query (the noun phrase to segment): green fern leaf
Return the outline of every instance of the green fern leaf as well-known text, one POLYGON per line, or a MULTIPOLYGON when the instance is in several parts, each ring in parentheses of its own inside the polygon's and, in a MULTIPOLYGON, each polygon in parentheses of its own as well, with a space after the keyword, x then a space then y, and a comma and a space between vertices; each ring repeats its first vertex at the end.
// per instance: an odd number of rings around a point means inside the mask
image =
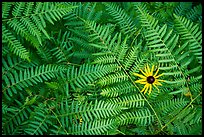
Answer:
MULTIPOLYGON (((29 113, 33 112, 32 111, 30 107, 21 107, 23 108, 15 107, 9 107, 7 114, 7 118, 6 119, 2 119, 2 128, 4 132, 4 134, 13 134, 13 133, 17 127, 21 126, 23 123, 23 122, 27 120, 28 118, 29 113)), ((24 105, 20 102, 16 100, 15 100, 18 105, 19 103, 19 107, 20 106, 24 105)))
POLYGON ((119 125, 137 124, 140 125, 148 125, 154 121, 154 117, 149 110, 150 109, 142 109, 144 110, 140 110, 132 112, 127 112, 123 114, 118 117, 119 125))
POLYGON ((186 17, 191 20, 194 21, 196 21, 196 19, 200 18, 198 17, 202 15, 202 8, 201 4, 200 4, 196 6, 187 12, 186 17))
POLYGON ((202 34, 200 30, 199 29, 198 25, 194 25, 193 22, 192 22, 184 17, 182 17, 176 16, 174 13, 175 21, 175 27, 178 32, 181 36, 181 38, 189 42, 189 48, 194 55, 198 60, 198 62, 202 64, 201 58, 202 59, 201 55, 202 48, 201 43, 202 45, 202 34))
POLYGON ((3 24, 2 29, 3 34, 2 32, 2 38, 5 43, 8 43, 8 45, 11 51, 18 56, 19 56, 23 59, 28 59, 26 60, 30 61, 29 57, 29 53, 16 38, 12 33, 8 31, 4 25, 3 24))
POLYGON ((107 74, 114 71, 116 68, 116 66, 112 65, 104 65, 106 66, 100 65, 94 65, 84 64, 79 68, 73 67, 67 71, 67 75, 70 82, 71 87, 74 89, 76 89, 74 85, 76 85, 78 87, 82 88, 94 82, 100 77, 102 77, 107 74))
POLYGON ((134 95, 128 96, 120 97, 113 99, 110 100, 110 102, 118 104, 118 105, 130 108, 139 108, 144 106, 145 101, 139 93, 138 95, 134 95))
POLYGON ((120 95, 129 93, 135 90, 135 88, 133 84, 127 81, 127 82, 122 83, 119 85, 115 85, 109 86, 105 88, 103 88, 101 93, 99 93, 103 96, 112 97, 116 97, 120 95))
MULTIPOLYGON (((5 81, 5 84, 3 84, 3 88, 2 92, 5 94, 8 94, 11 98, 13 95, 13 93, 17 94, 17 91, 18 89, 21 90, 26 87, 31 86, 34 84, 36 84, 39 82, 43 82, 43 80, 48 80, 57 76, 55 75, 60 72, 58 71, 63 71, 67 68, 61 68, 60 66, 52 65, 43 65, 41 66, 33 67, 29 70, 30 69, 26 69, 23 71, 20 70, 20 71, 19 75, 15 70, 10 73, 9 72, 9 76, 4 75, 3 77, 3 81, 5 81)), ((9 97, 8 99, 10 100, 9 97)))
POLYGON ((126 12, 125 14, 125 11, 115 4, 113 3, 107 4, 109 3, 105 3, 103 4, 107 7, 106 11, 107 10, 111 16, 114 16, 112 17, 116 20, 120 27, 122 32, 125 34, 130 34, 130 38, 132 34, 133 35, 135 31, 136 33, 136 30, 137 32, 136 27, 133 22, 131 18, 129 17, 128 16, 126 12))

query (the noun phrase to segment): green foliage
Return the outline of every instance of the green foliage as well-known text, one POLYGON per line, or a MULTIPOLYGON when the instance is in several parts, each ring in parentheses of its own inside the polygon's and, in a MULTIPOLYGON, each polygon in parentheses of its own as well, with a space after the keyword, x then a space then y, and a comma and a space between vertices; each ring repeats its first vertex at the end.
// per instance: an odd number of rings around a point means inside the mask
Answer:
POLYGON ((202 4, 193 2, 123 2, 44 2, 2 2, 2 135, 9 135, 130 135, 201 135, 202 127, 202 81, 202 13, 202 4), (141 72, 147 64, 155 67, 154 72, 159 69, 159 74, 164 73, 161 79, 165 80, 159 88, 159 92, 154 87, 150 95, 141 92, 143 85, 133 82, 139 79, 132 74, 141 72))
POLYGON ((3 42, 8 43, 9 49, 15 54, 19 56, 24 59, 29 59, 28 51, 26 50, 24 46, 22 46, 21 42, 17 40, 16 36, 20 35, 23 38, 32 43, 32 46, 39 48, 40 45, 42 45, 42 37, 45 36, 49 39, 50 39, 50 37, 47 32, 45 28, 46 28, 46 22, 48 21, 52 24, 54 25, 54 21, 57 21, 61 19, 63 15, 64 15, 68 12, 73 8, 76 8, 76 6, 66 5, 64 3, 60 4, 54 3, 40 3, 42 2, 36 3, 32 2, 28 3, 22 2, 17 2, 17 3, 8 3, 3 4, 4 9, 2 19, 3 24, 2 29, 2 31, 5 36, 2 36, 2 38, 3 42), (13 4, 12 9, 11 6, 12 4, 13 4))

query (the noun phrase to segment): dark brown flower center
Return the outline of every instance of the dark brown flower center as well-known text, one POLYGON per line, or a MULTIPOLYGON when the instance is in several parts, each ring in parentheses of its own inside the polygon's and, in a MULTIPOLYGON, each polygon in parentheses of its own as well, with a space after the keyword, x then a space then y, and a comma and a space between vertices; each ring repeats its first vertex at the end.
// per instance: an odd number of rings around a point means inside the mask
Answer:
POLYGON ((150 85, 151 84, 155 81, 155 78, 152 76, 148 76, 150 77, 147 77, 147 81, 150 85))

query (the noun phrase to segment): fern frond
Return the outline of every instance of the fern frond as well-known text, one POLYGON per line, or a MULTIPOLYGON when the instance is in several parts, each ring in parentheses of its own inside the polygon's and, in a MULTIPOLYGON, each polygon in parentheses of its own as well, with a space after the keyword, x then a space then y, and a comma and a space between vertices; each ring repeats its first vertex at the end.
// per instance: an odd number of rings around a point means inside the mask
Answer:
POLYGON ((131 51, 128 53, 126 57, 124 62, 125 66, 124 65, 125 69, 129 70, 129 69, 133 64, 138 55, 138 49, 136 47, 132 47, 131 51))
MULTIPOLYGON (((89 35, 90 37, 89 42, 91 42, 95 41, 101 44, 101 45, 105 45, 104 46, 100 48, 105 48, 107 47, 110 40, 110 36, 109 36, 110 34, 109 27, 105 27, 100 25, 98 25, 93 21, 85 21, 85 27, 86 27, 88 32, 92 33, 93 34, 89 35)), ((90 44, 93 46, 94 46, 94 44, 90 44)))
MULTIPOLYGON (((72 6, 68 5, 51 3, 36 3, 36 5, 32 3, 18 2, 16 2, 13 9, 11 9, 12 15, 12 17, 7 18, 3 20, 3 23, 6 22, 10 25, 11 29, 13 29, 22 36, 26 39, 34 43, 34 47, 35 46, 39 45, 33 41, 36 41, 31 39, 34 39, 29 36, 30 35, 34 36, 37 41, 41 46, 42 44, 42 37, 41 39, 42 34, 40 33, 42 33, 48 38, 50 38, 48 34, 45 29, 46 25, 45 20, 47 20, 54 25, 53 20, 57 21, 58 20, 64 15, 68 12, 72 10, 72 8, 76 8, 76 6, 72 6)), ((5 8, 6 11, 6 6, 5 8)))
POLYGON ((192 2, 180 2, 178 6, 176 7, 174 11, 176 15, 183 16, 184 16, 189 9, 191 9, 192 5, 192 2))
POLYGON ((92 122, 90 122, 90 126, 88 126, 88 122, 81 123, 83 124, 80 126, 76 126, 71 129, 70 130, 70 134, 75 135, 100 135, 105 133, 103 132, 105 132, 114 128, 115 128, 115 121, 112 119, 108 119, 104 120, 96 120, 92 122))
POLYGON ((70 11, 72 12, 66 14, 63 19, 66 21, 65 26, 72 28, 74 27, 81 28, 83 25, 84 24, 83 21, 79 20, 78 17, 79 19, 81 12, 82 14, 83 9, 82 9, 83 7, 81 3, 79 2, 80 3, 75 2, 71 2, 73 3, 69 3, 73 6, 79 6, 76 8, 72 10, 74 11, 70 11))
POLYGON ((78 6, 78 7, 74 9, 74 10, 69 13, 67 13, 64 17, 65 21, 66 21, 65 25, 69 28, 69 27, 72 28, 74 27, 81 28, 83 24, 84 25, 83 19, 89 21, 95 21, 97 22, 100 18, 102 14, 102 12, 97 12, 95 8, 97 3, 83 3, 83 5, 80 1, 80 3, 73 2, 69 4, 73 6, 78 6))
MULTIPOLYGON (((30 107, 26 106, 27 107, 21 107, 23 108, 17 107, 9 107, 9 109, 7 113, 7 118, 2 120, 2 128, 4 132, 4 134, 13 134, 14 130, 16 130, 16 128, 23 124, 23 122, 27 120, 29 115, 32 111, 30 107)), ((22 103, 16 100, 15 100, 18 105, 20 106, 24 105, 22 103)))
POLYGON ((133 84, 127 81, 127 82, 122 83, 119 85, 114 85, 107 87, 103 88, 101 93, 99 93, 103 96, 112 97, 116 97, 120 95, 129 93, 135 90, 135 88, 133 84))
MULTIPOLYGON (((79 102, 72 102, 68 107, 68 103, 61 103, 61 105, 57 112, 58 112, 57 116, 65 128, 69 128, 71 126, 75 126, 74 121, 77 121, 77 117, 81 117, 82 119, 82 125, 83 127, 83 123, 90 122, 94 122, 95 120, 99 120, 106 119, 119 114, 123 108, 124 107, 119 106, 119 105, 108 102, 100 101, 96 101, 88 103, 89 102, 85 102, 82 104, 77 103, 79 102), (63 107, 64 109, 64 110, 62 109, 63 107)), ((80 123, 76 124, 79 125, 80 125, 80 123)))
POLYGON ((22 18, 20 21, 22 22, 22 26, 23 24, 29 31, 31 35, 36 36, 40 44, 42 44, 41 35, 40 31, 38 30, 34 23, 33 23, 28 19, 30 18, 22 18))
POLYGON ((23 2, 19 2, 15 4, 14 7, 14 11, 13 9, 12 14, 15 18, 19 16, 22 16, 24 14, 22 12, 26 5, 27 4, 23 2))
POLYGON ((64 127, 68 134, 102 134, 110 128, 115 126, 115 120, 110 117, 117 115, 121 112, 122 108, 116 104, 111 103, 109 102, 101 101, 87 102, 82 103, 84 104, 80 104, 77 102, 73 102, 69 105, 67 101, 69 100, 67 100, 64 102, 62 101, 60 106, 57 112, 57 116, 60 121, 64 127), (80 124, 74 124, 74 121, 77 121, 75 117, 81 117, 82 119, 82 123, 80 124), (93 123, 91 124, 87 125, 89 124, 87 123, 93 123))
POLYGON ((148 15, 145 11, 141 11, 139 6, 137 7, 141 14, 141 19, 142 25, 144 25, 145 26, 147 30, 144 34, 148 41, 148 46, 155 54, 158 59, 158 63, 160 63, 160 65, 159 69, 166 71, 168 70, 168 72, 164 72, 164 75, 169 76, 171 76, 170 75, 174 77, 174 81, 172 82, 171 82, 167 80, 166 83, 173 84, 175 83, 178 87, 177 86, 178 90, 175 90, 172 94, 176 93, 185 92, 188 88, 187 82, 185 78, 184 71, 187 66, 193 61, 193 57, 188 55, 190 54, 188 47, 188 42, 186 42, 180 46, 181 45, 178 45, 179 36, 175 34, 172 37, 172 30, 169 31, 167 28, 167 25, 161 26, 163 27, 156 26, 159 22, 152 17, 153 16, 148 15), (177 50, 175 53, 175 49, 177 49, 177 50), (176 48, 179 46, 179 49, 176 48))
POLYGON ((138 73, 139 72, 139 68, 140 70, 144 65, 145 67, 145 63, 146 64, 148 60, 147 60, 149 53, 148 55, 146 54, 142 54, 141 56, 137 56, 137 57, 134 61, 133 65, 131 67, 133 68, 130 68, 130 73, 132 74, 134 72, 138 73))
POLYGON ((190 45, 189 44, 189 48, 193 54, 198 60, 198 62, 202 64, 202 56, 201 58, 202 54, 201 52, 202 50, 202 45, 201 47, 202 41, 202 34, 200 30, 199 31, 199 26, 194 24, 194 23, 184 17, 180 17, 174 14, 175 20, 175 27, 178 32, 181 36, 182 39, 188 41, 190 45))
MULTIPOLYGON (((57 76, 56 74, 60 72, 58 71, 65 71, 66 68, 63 68, 59 66, 55 65, 44 65, 40 66, 33 67, 30 69, 26 69, 22 71, 20 69, 19 75, 15 70, 10 73, 9 72, 9 76, 4 75, 2 78, 5 83, 3 84, 3 88, 2 92, 5 94, 8 94, 11 98, 13 95, 13 93, 17 94, 17 90, 23 90, 23 88, 30 86, 34 85, 32 84, 36 84, 39 82, 43 82, 43 80, 48 80, 57 76)), ((8 99, 10 100, 9 97, 8 99)))
MULTIPOLYGON (((91 63, 96 64, 104 64, 115 63, 116 59, 115 56, 111 55, 106 55, 104 56, 98 57, 91 63)), ((95 53, 95 55, 96 55, 96 54, 95 53)))
POLYGON ((177 99, 168 100, 161 102, 157 103, 155 106, 155 107, 161 115, 162 116, 169 115, 167 116, 174 115, 178 114, 180 110, 184 107, 185 107, 188 102, 181 98, 179 100, 179 98, 177 99))
POLYGON ((72 88, 75 90, 75 84, 78 87, 82 88, 94 82, 100 77, 102 77, 107 74, 114 71, 115 70, 117 66, 109 65, 93 65, 85 64, 77 68, 73 66, 70 70, 69 68, 67 72, 68 79, 72 88))
POLYGON ((198 17, 202 15, 202 8, 201 4, 200 4, 196 6, 187 12, 186 17, 187 18, 191 20, 192 21, 197 21, 195 20, 199 18, 198 17))
POLYGON ((53 39, 54 45, 55 43, 55 49, 54 47, 51 51, 53 55, 57 58, 57 61, 58 63, 63 62, 67 63, 69 59, 72 54, 71 52, 70 54, 70 50, 72 50, 72 48, 73 48, 71 44, 68 40, 68 39, 70 35, 70 33, 66 31, 63 35, 61 31, 60 31, 58 35, 58 39, 57 40, 53 39))
POLYGON ((43 45, 36 50, 38 50, 37 53, 42 59, 44 61, 49 63, 50 62, 52 58, 50 50, 48 49, 46 45, 43 45))
POLYGON ((72 42, 77 44, 78 45, 87 49, 94 49, 88 45, 90 44, 85 40, 81 38, 77 37, 72 37, 70 38, 69 38, 72 42))
POLYGON ((36 64, 34 63, 28 63, 24 60, 20 59, 22 58, 16 57, 12 57, 11 59, 11 56, 7 55, 6 58, 2 58, 2 67, 3 65, 2 70, 2 76, 7 75, 11 72, 13 71, 11 70, 23 70, 30 67, 36 66, 36 64))
POLYGON ((195 94, 200 92, 202 89, 202 84, 198 81, 203 77, 201 75, 197 77, 192 76, 190 79, 189 83, 190 87, 189 85, 189 89, 195 96, 195 94))
POLYGON ((202 60, 202 4, 195 2, 126 2, 112 3, 104 2, 100 3, 92 2, 2 2, 2 9, 2 115, 2 135, 114 135, 147 135, 151 134, 162 135, 187 135, 202 134, 202 73, 202 60), (146 88, 145 93, 140 92, 146 88), (145 94, 148 89, 150 94, 145 94), (140 74, 136 77, 135 73, 140 74))
POLYGON ((9 49, 15 54, 23 59, 28 59, 26 60, 30 61, 29 57, 29 53, 16 38, 12 33, 8 31, 4 25, 2 27, 2 40, 6 43, 8 43, 9 49))
POLYGON ((49 130, 48 125, 52 125, 52 121, 51 123, 50 118, 49 111, 45 109, 42 108, 44 108, 44 104, 39 104, 39 106, 35 108, 34 112, 36 113, 31 114, 30 118, 29 119, 29 120, 24 123, 23 122, 24 126, 27 126, 26 130, 24 131, 26 134, 33 135, 42 135, 48 131, 49 130))
MULTIPOLYGON (((191 126, 196 126, 194 125, 200 124, 201 120, 201 111, 198 109, 194 109, 190 107, 188 108, 184 111, 183 111, 177 115, 177 120, 173 122, 174 127, 176 128, 172 130, 177 134, 186 135, 186 134, 190 134, 189 131, 192 131, 191 126), (196 121, 193 120, 197 119, 196 120, 196 121)), ((167 127, 171 128, 170 126, 167 127)), ((199 133, 198 131, 197 133, 199 133)))
POLYGON ((128 96, 120 97, 112 99, 110 99, 110 102, 117 104, 120 106, 131 108, 140 108, 144 106, 145 102, 144 98, 142 98, 142 97, 139 93, 138 95, 136 94, 137 95, 132 95, 128 96))
POLYGON ((104 86, 116 83, 123 82, 127 80, 128 80, 128 76, 122 71, 123 72, 114 73, 116 74, 111 74, 100 79, 97 83, 102 86, 104 86))
POLYGON ((9 12, 11 7, 13 4, 12 2, 3 2, 2 5, 2 19, 4 19, 8 17, 9 16, 9 12))
POLYGON ((190 107, 188 108, 184 111, 178 114, 180 115, 177 116, 178 120, 179 120, 186 124, 189 123, 191 123, 188 125, 197 124, 201 122, 201 114, 202 116, 201 112, 201 109, 195 109, 194 107, 194 109, 190 107))
POLYGON ((137 111, 131 112, 127 112, 123 114, 118 117, 119 125, 137 124, 138 125, 148 125, 154 121, 154 115, 152 115, 150 111, 148 110, 150 109, 142 109, 137 111))
POLYGON ((130 38, 136 31, 136 29, 137 29, 132 20, 130 17, 128 17, 127 13, 124 13, 126 12, 114 3, 109 3, 111 4, 105 3, 103 4, 107 7, 106 9, 109 13, 112 17, 113 15, 113 17, 119 25, 121 29, 121 31, 125 34, 130 34, 130 38))

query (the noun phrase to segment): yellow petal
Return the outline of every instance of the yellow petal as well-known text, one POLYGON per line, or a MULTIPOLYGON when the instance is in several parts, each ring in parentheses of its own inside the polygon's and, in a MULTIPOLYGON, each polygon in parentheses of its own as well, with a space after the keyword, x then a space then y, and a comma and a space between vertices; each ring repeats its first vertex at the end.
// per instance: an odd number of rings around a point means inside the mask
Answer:
POLYGON ((146 89, 147 85, 147 83, 141 91, 142 92, 146 89))
POLYGON ((153 85, 156 89, 157 87, 158 93, 159 91, 158 87, 154 84, 153 85))
POLYGON ((144 79, 135 80, 138 82, 146 82, 146 78, 144 79))
POLYGON ((157 78, 154 83, 156 85, 161 85, 162 87, 162 85, 158 80, 157 78))
POLYGON ((145 65, 145 71, 147 78, 149 75, 149 73, 145 65))
POLYGON ((139 79, 141 80, 136 80, 135 83, 146 84, 146 82, 147 84, 146 79, 139 79))
POLYGON ((147 63, 147 66, 148 76, 152 75, 151 74, 149 65, 147 63))
POLYGON ((150 94, 152 90, 152 85, 150 83, 150 87, 148 95, 150 95, 150 94))
POLYGON ((153 64, 151 71, 151 76, 153 76, 154 66, 153 64))
POLYGON ((135 82, 138 83, 143 84, 147 84, 147 82, 135 82))
POLYGON ((145 95, 148 90, 150 84, 147 84, 147 88, 145 89, 144 93, 145 95))
POLYGON ((146 77, 137 73, 134 73, 132 74, 141 78, 146 79, 146 77))
POLYGON ((140 70, 143 74, 144 75, 147 77, 148 77, 148 74, 144 72, 144 71, 140 69, 140 70))
POLYGON ((153 76, 154 78, 157 74, 159 70, 159 68, 158 68, 154 76, 153 76))
POLYGON ((164 82, 166 80, 162 80, 158 79, 158 81, 164 82))
POLYGON ((163 75, 163 73, 157 76, 154 77, 157 78, 158 78, 163 75))
POLYGON ((163 85, 159 82, 156 82, 158 83, 154 83, 161 86, 163 85))

